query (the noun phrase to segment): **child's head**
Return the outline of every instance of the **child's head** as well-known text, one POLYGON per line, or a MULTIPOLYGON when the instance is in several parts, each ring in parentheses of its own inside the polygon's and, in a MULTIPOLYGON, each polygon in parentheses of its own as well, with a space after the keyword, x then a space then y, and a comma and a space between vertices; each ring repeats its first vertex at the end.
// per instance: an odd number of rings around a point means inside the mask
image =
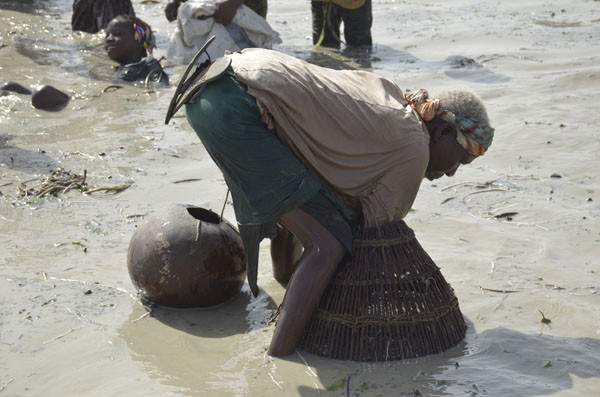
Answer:
POLYGON ((156 48, 154 35, 149 25, 138 18, 130 15, 118 15, 107 25, 106 32, 105 48, 110 59, 123 65, 137 62, 147 55, 147 50, 151 55, 154 48, 156 48))

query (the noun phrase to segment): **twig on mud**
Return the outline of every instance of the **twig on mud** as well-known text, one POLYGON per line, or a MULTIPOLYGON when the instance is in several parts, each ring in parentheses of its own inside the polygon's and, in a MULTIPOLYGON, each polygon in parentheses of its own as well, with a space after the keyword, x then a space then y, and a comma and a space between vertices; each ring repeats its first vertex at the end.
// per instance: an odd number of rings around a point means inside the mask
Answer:
POLYGON ((77 310, 73 310, 67 307, 66 310, 70 313, 74 315, 79 320, 85 324, 90 325, 96 325, 98 326, 103 324, 101 324, 93 321, 89 319, 84 315, 77 310))
POLYGON ((469 181, 465 181, 467 182, 461 182, 452 184, 447 186, 440 189, 440 193, 451 188, 463 185, 472 184, 477 182, 469 181))
POLYGON ((90 155, 86 153, 84 153, 80 151, 73 151, 75 152, 71 152, 64 154, 67 155, 80 155, 89 159, 95 160, 97 157, 90 155))
POLYGON ((419 377, 423 374, 423 370, 421 368, 413 378, 412 377, 413 382, 417 382, 419 377))
POLYGON ((307 368, 307 372, 312 376, 317 377, 317 375, 314 371, 309 365, 305 359, 297 349, 296 351, 297 355, 298 355, 306 366, 307 368))
POLYGON ((307 369, 306 373, 311 377, 311 382, 312 380, 313 384, 318 392, 319 396, 320 394, 320 387, 316 381, 314 379, 318 378, 316 373, 314 371, 309 365, 305 359, 297 349, 296 351, 297 355, 299 356, 305 365, 307 369))
POLYGON ((117 85, 110 85, 106 87, 102 90, 102 93, 104 93, 118 90, 119 89, 123 88, 123 86, 117 85))
MULTIPOLYGON (((123 288, 106 285, 98 283, 75 279, 59 278, 53 276, 47 277, 47 279, 55 280, 59 281, 77 283, 94 286, 112 289, 129 295, 134 300, 139 302, 139 299, 130 292, 123 288)), ((147 307, 141 303, 139 303, 144 307, 147 307)))
POLYGON ((516 290, 507 290, 495 289, 487 288, 480 286, 479 287, 480 289, 486 291, 500 293, 506 293, 504 294, 512 293, 516 293, 520 291, 516 290))
POLYGON ((200 178, 187 178, 189 179, 178 180, 173 182, 174 184, 185 183, 191 182, 202 181, 202 179, 200 178))
POLYGON ((150 315, 151 313, 151 311, 149 311, 143 314, 139 317, 136 319, 129 321, 132 323, 133 323, 137 322, 150 315))
POLYGON ((118 193, 127 189, 131 186, 132 186, 132 182, 128 184, 119 186, 111 187, 102 187, 89 190, 85 192, 84 193, 84 194, 89 195, 89 194, 101 191, 111 192, 118 193))
POLYGON ((282 390, 283 390, 283 388, 280 383, 280 382, 277 381, 270 372, 267 372, 267 373, 270 377, 273 382, 282 390))
POLYGON ((14 381, 14 378, 12 378, 10 379, 0 386, 0 392, 3 391, 5 387, 9 384, 14 381))
POLYGON ((498 256, 491 260, 490 259, 491 264, 490 275, 492 278, 495 271, 496 266, 495 265, 495 261, 502 259, 510 259, 514 257, 508 256, 498 256))
POLYGON ((68 335, 73 332, 84 327, 85 327, 85 325, 81 325, 81 326, 73 328, 64 333, 57 336, 53 338, 42 343, 42 345, 45 345, 57 340, 63 337, 68 335))
POLYGON ((125 216, 126 219, 130 219, 134 218, 143 217, 147 216, 147 214, 132 214, 125 216))
POLYGON ((346 379, 346 397, 350 397, 350 380, 352 376, 352 374, 350 374, 346 379))

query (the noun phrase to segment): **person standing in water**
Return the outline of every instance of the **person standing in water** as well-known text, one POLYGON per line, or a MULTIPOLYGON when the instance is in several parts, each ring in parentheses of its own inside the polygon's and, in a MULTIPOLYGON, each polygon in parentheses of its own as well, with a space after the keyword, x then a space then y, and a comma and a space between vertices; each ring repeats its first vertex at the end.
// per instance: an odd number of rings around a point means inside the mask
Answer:
MULTIPOLYGON (((234 208, 248 260, 248 280, 255 297, 258 291, 250 276, 251 267, 258 265, 247 252, 256 252, 261 238, 278 223, 291 232, 302 244, 304 250, 295 268, 292 260, 274 262, 280 281, 289 281, 268 353, 273 356, 284 356, 293 352, 335 270, 352 255, 352 235, 355 228, 380 226, 403 219, 412 206, 423 178, 434 180, 445 175, 452 176, 461 165, 468 164, 486 152, 492 141, 494 129, 490 127, 485 107, 478 96, 468 91, 449 92, 432 99, 425 89, 405 95, 396 84, 375 74, 363 71, 341 71, 323 68, 275 51, 262 49, 246 49, 228 56, 212 65, 228 65, 227 72, 210 82, 184 103, 187 119, 222 172, 232 195, 234 208)), ((174 113, 170 109, 166 123, 174 113)))
POLYGON ((120 64, 116 74, 116 77, 126 81, 134 81, 141 80, 158 82, 162 84, 168 84, 169 80, 168 77, 157 60, 151 56, 153 51, 156 47, 154 34, 150 26, 139 18, 128 15, 119 15, 108 24, 106 31, 105 48, 110 59, 120 64))
POLYGON ((371 0, 312 0, 311 3, 313 35, 313 45, 334 48, 340 48, 341 41, 340 31, 340 27, 343 21, 344 29, 344 37, 346 45, 350 47, 357 47, 370 48, 372 44, 371 28, 372 24, 372 9, 371 0))

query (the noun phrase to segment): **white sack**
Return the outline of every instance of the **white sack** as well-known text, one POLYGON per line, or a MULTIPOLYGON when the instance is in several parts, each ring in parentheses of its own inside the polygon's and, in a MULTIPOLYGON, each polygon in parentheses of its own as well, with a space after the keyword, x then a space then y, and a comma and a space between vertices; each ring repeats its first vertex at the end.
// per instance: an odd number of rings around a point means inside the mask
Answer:
MULTIPOLYGON (((167 58, 172 62, 182 64, 188 64, 193 57, 210 36, 217 36, 208 49, 211 59, 215 59, 224 55, 224 51, 237 51, 241 49, 231 36, 226 27, 215 22, 211 16, 217 11, 214 0, 191 0, 181 4, 178 10, 177 26, 171 37, 167 52, 167 58)), ((244 30, 247 36, 257 47, 270 48, 275 44, 282 43, 278 33, 270 27, 266 20, 244 5, 240 5, 232 22, 244 30)))

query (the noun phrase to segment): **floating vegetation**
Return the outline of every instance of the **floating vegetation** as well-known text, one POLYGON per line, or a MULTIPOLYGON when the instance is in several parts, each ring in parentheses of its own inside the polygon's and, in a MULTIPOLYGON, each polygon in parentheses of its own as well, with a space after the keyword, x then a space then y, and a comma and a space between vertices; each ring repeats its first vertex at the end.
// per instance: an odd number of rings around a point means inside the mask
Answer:
POLYGON ((539 312, 542 316, 542 320, 541 318, 540 322, 546 324, 550 324, 551 322, 552 321, 548 318, 546 318, 542 311, 538 309, 539 312))
POLYGON ((106 87, 102 90, 102 93, 105 93, 115 91, 120 89, 124 87, 120 85, 110 85, 106 87))
POLYGON ((85 170, 82 176, 60 168, 54 171, 39 184, 30 188, 26 187, 25 183, 19 183, 18 186, 20 196, 26 198, 30 197, 35 198, 42 198, 46 196, 56 196, 59 194, 63 194, 72 189, 76 189, 82 192, 87 191, 86 177, 87 179, 87 170, 85 170))
POLYGON ((487 288, 480 286, 479 287, 480 289, 484 291, 500 293, 504 293, 505 294, 509 293, 513 293, 520 292, 517 290, 513 290, 497 289, 487 288))
POLYGON ((100 187, 85 191, 84 193, 87 195, 97 192, 102 191, 108 192, 119 193, 124 190, 128 189, 132 184, 133 183, 126 183, 128 184, 118 186, 108 187, 100 187))
POLYGON ((88 177, 87 170, 83 170, 83 174, 79 174, 59 168, 53 171, 47 176, 42 176, 24 181, 3 183, 1 186, 8 186, 13 184, 17 186, 17 193, 16 198, 0 193, 0 196, 7 200, 13 199, 13 204, 21 204, 24 202, 29 205, 38 205, 42 203, 50 197, 57 197, 73 190, 78 191, 86 195, 99 192, 117 194, 129 188, 134 183, 130 182, 123 185, 91 188, 88 184, 88 177))
POLYGON ((493 217, 497 219, 504 218, 508 221, 510 221, 512 220, 514 216, 518 214, 518 212, 506 212, 496 215, 493 217))
POLYGON ((338 389, 344 388, 344 387, 346 383, 346 379, 340 379, 342 380, 338 383, 334 383, 326 387, 327 390, 330 391, 334 391, 338 389))

